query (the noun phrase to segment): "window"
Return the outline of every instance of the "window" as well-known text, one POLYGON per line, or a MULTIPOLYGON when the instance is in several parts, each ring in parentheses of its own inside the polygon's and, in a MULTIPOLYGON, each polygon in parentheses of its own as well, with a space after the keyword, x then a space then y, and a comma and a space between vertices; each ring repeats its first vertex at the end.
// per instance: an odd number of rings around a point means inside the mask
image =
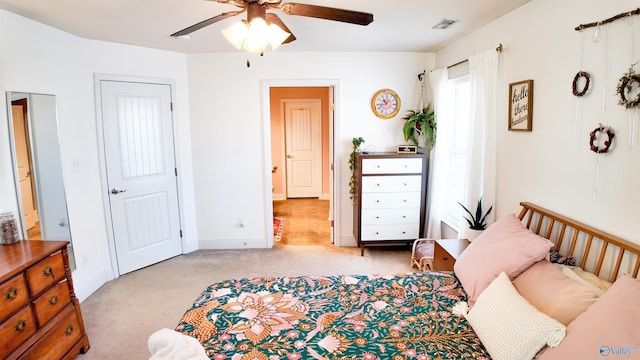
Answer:
POLYGON ((443 184, 442 221, 454 229, 459 231, 461 216, 463 211, 461 207, 458 203, 463 201, 464 193, 464 179, 468 139, 469 134, 468 130, 470 125, 470 80, 468 75, 465 75, 449 80, 449 86, 451 103, 450 104, 451 108, 449 112, 452 122, 449 134, 451 138, 446 140, 448 145, 445 151, 445 162, 449 164, 446 179, 443 184))

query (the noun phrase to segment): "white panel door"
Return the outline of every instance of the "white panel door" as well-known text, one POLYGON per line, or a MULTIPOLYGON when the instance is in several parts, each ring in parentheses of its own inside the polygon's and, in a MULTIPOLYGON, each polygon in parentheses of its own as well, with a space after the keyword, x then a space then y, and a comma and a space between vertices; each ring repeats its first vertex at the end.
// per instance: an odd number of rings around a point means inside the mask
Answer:
POLYGON ((113 231, 119 273, 124 274, 175 256, 182 253, 178 204, 171 104, 171 89, 169 85, 107 81, 101 81, 103 128, 108 187, 113 231))
POLYGON ((285 128, 285 143, 287 174, 287 198, 313 197, 320 197, 322 189, 322 144, 321 121, 321 99, 309 100, 284 100, 285 128))

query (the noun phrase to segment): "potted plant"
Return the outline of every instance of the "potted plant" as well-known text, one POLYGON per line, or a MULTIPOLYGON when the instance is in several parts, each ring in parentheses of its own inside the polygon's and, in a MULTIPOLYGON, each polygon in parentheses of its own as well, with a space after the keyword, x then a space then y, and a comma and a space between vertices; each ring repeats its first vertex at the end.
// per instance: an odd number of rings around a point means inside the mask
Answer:
POLYGON ((352 173, 349 183, 350 191, 350 199, 353 199, 355 195, 355 183, 356 181, 354 172, 355 166, 355 157, 358 152, 360 152, 360 146, 366 141, 361 137, 353 138, 352 141, 353 148, 350 154, 349 163, 349 167, 352 173))
POLYGON ((435 115, 430 103, 418 111, 412 110, 408 110, 406 115, 401 119, 405 121, 403 128, 403 132, 405 141, 409 141, 418 146, 424 148, 429 151, 436 141, 436 133, 437 125, 435 115))
POLYGON ((483 215, 482 202, 482 197, 478 201, 476 209, 474 214, 465 207, 462 203, 458 202, 459 204, 470 217, 464 217, 469 225, 470 232, 469 237, 470 242, 481 233, 486 227, 486 220, 487 216, 491 213, 493 207, 491 206, 483 215))

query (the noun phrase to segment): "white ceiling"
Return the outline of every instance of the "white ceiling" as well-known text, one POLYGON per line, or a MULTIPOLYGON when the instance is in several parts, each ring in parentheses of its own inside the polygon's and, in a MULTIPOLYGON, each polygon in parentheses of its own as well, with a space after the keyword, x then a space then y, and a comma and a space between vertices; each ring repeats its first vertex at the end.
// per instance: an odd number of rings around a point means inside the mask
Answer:
MULTIPOLYGON (((276 51, 311 51, 434 52, 454 41, 530 1, 525 0, 302 0, 294 0, 301 3, 368 12, 374 14, 374 22, 367 26, 362 26, 298 16, 285 15, 278 11, 274 11, 297 37, 296 41, 282 46, 276 51), (431 28, 445 18, 460 21, 448 29, 440 30, 431 28)), ((205 53, 238 51, 224 39, 220 30, 246 17, 246 13, 229 18, 192 33, 189 41, 169 37, 172 33, 224 12, 238 10, 236 6, 203 0, 0 0, 0 8, 32 19, 84 38, 120 43, 187 53, 205 53)))

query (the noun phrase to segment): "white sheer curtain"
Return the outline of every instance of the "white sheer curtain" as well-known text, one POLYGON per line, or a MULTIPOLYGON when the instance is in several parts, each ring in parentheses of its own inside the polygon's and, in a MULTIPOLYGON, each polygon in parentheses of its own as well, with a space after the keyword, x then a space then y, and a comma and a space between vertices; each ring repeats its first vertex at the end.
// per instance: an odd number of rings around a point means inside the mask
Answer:
POLYGON ((427 213, 427 237, 436 239, 441 238, 441 206, 442 199, 441 194, 442 184, 447 182, 446 177, 448 173, 447 166, 449 165, 444 161, 446 157, 446 149, 450 149, 450 140, 452 137, 448 135, 452 130, 451 121, 447 121, 447 112, 449 108, 448 75, 448 69, 446 68, 432 70, 429 75, 430 81, 434 96, 434 109, 436 117, 437 127, 437 133, 436 142, 431 154, 430 160, 429 183, 428 197, 429 203, 427 213))
MULTIPOLYGON (((467 157, 465 194, 463 203, 474 214, 479 199, 482 198, 484 212, 495 204, 496 182, 496 125, 498 113, 499 55, 495 50, 488 50, 469 57, 471 96, 471 125, 469 136, 467 157)), ((465 220, 461 219, 458 237, 463 238, 468 237, 469 229, 465 220)), ((495 212, 493 210, 487 220, 488 225, 493 222, 495 212)))

